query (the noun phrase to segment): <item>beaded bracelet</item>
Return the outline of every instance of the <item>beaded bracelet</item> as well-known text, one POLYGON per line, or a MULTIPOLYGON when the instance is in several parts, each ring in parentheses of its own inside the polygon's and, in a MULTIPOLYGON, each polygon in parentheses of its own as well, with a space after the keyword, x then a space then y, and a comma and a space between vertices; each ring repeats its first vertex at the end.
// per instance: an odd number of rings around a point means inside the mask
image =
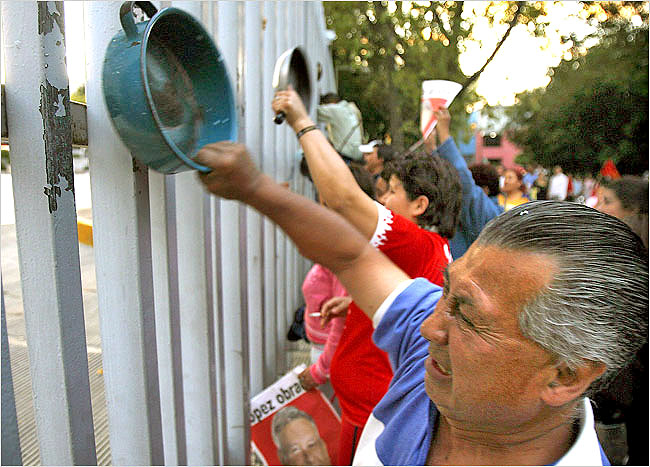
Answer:
POLYGON ((310 131, 318 129, 315 125, 310 125, 297 132, 296 136, 298 140, 306 133, 310 131))

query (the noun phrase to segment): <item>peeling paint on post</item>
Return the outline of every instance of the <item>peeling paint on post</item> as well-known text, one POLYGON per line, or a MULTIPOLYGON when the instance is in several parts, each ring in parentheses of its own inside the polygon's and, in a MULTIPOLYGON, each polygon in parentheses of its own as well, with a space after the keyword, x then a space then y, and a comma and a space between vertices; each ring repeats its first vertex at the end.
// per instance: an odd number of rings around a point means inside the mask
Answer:
POLYGON ((41 37, 41 60, 44 71, 45 79, 40 88, 40 103, 39 110, 43 119, 43 138, 45 145, 47 184, 44 188, 44 192, 48 199, 49 213, 57 211, 57 197, 61 197, 61 177, 65 178, 67 185, 64 190, 74 192, 74 179, 72 157, 72 142, 70 102, 69 87, 67 79, 61 80, 59 71, 61 54, 54 53, 53 47, 58 48, 65 45, 63 32, 64 28, 63 2, 38 2, 38 32, 41 37))
POLYGON ((60 182, 63 177, 67 182, 67 186, 63 189, 74 192, 74 178, 72 156, 72 137, 70 111, 69 88, 59 89, 53 87, 47 80, 44 85, 41 85, 40 92, 41 97, 39 109, 43 119, 43 139, 45 143, 46 169, 48 186, 44 187, 44 193, 48 196, 49 212, 51 213, 57 210, 57 197, 61 196, 60 182))

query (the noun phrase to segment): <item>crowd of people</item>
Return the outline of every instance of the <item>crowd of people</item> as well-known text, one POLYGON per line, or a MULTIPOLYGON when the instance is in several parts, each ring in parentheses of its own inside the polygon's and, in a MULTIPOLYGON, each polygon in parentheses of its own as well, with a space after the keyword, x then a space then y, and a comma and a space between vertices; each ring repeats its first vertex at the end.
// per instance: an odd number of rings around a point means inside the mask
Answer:
MULTIPOLYGON (((221 141, 205 146, 196 160, 214 170, 199 177, 209 192, 246 203, 276 222, 314 264, 303 283, 307 334, 312 343, 312 364, 298 378, 307 391, 330 382, 342 416, 336 465, 396 465, 503 464, 610 465, 594 429, 594 414, 602 420, 615 413, 628 424, 629 463, 647 463, 647 441, 648 225, 648 181, 637 176, 598 180, 569 177, 557 166, 551 174, 540 167, 495 167, 488 164, 467 165, 450 133, 450 114, 445 108, 435 112, 439 124, 417 152, 403 154, 378 140, 357 147, 366 167, 335 148, 324 127, 311 119, 297 93, 292 90, 277 92, 272 103, 273 112, 283 111, 304 152, 303 173, 313 181, 320 202, 297 196, 258 170, 244 145, 221 141), (600 403, 594 412, 590 399, 600 403)), ((310 423, 301 414, 285 414, 276 424, 279 450, 284 426, 310 423)), ((304 455, 302 465, 324 457, 304 455)), ((314 440, 312 448, 322 454, 323 447, 314 440)))

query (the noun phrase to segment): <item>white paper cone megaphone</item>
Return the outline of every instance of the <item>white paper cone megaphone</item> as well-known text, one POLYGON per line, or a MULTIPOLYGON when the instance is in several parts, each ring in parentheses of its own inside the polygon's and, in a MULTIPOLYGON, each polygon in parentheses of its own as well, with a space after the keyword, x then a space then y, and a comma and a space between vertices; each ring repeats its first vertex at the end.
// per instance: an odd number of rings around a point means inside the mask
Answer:
POLYGON ((462 89, 462 85, 453 81, 441 80, 426 80, 422 84, 421 121, 421 131, 424 139, 426 139, 435 127, 437 122, 435 112, 441 108, 448 108, 454 99, 462 89))

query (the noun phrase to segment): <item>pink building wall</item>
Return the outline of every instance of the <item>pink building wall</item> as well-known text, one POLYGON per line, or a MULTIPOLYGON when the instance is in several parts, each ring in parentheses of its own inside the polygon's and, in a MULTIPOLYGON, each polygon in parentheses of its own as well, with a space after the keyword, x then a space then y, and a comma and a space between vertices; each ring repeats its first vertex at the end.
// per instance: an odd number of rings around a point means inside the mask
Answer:
POLYGON ((475 136, 476 144, 476 150, 475 161, 481 164, 485 160, 499 160, 502 165, 506 168, 520 166, 514 162, 517 155, 518 155, 523 151, 513 143, 507 139, 505 135, 501 134, 501 146, 483 146, 483 136, 480 132, 476 132, 475 136))

